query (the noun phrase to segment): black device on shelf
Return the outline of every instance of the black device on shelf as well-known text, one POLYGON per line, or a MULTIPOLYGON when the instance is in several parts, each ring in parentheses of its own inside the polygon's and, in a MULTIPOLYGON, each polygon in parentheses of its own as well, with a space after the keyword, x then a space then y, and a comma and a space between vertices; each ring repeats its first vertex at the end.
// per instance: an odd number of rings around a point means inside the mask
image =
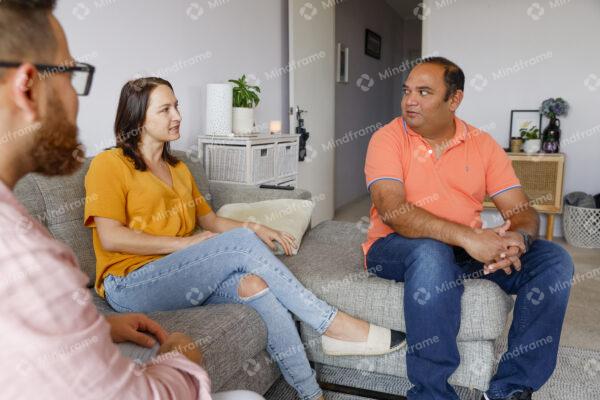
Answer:
POLYGON ((258 187, 265 189, 271 189, 288 190, 292 190, 296 189, 294 187, 289 185, 284 186, 272 185, 266 184, 262 184, 258 187))
POLYGON ((308 140, 310 135, 304 127, 304 120, 301 115, 308 112, 306 110, 302 110, 298 107, 296 107, 296 116, 298 124, 295 130, 296 134, 300 135, 299 142, 299 161, 304 161, 306 157, 307 153, 306 148, 306 143, 308 140))

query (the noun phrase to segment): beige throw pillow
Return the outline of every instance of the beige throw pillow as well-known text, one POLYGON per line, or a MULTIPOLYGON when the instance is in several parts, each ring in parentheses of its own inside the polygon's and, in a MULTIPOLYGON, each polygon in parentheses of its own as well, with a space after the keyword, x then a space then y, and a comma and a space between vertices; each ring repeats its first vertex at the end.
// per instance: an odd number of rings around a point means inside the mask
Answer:
MULTIPOLYGON (((286 232, 294 237, 299 248, 302 239, 309 225, 314 207, 314 202, 307 200, 285 199, 277 199, 275 200, 269 200, 252 203, 237 203, 224 205, 218 210, 217 215, 223 217, 243 222, 253 222, 261 224, 273 229, 286 232)), ((275 254, 284 254, 283 250, 279 244, 275 243, 277 247, 275 254)), ((293 255, 297 254, 298 249, 294 249, 293 255)))

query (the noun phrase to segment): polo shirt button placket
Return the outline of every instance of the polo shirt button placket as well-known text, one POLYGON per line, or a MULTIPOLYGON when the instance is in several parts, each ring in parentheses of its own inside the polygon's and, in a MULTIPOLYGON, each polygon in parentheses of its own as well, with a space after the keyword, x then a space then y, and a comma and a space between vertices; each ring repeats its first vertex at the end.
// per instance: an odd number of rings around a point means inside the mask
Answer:
POLYGON ((428 152, 433 163, 435 169, 436 167, 436 170, 439 166, 439 162, 441 157, 440 155, 440 158, 436 158, 434 151, 431 149, 429 149, 428 152))

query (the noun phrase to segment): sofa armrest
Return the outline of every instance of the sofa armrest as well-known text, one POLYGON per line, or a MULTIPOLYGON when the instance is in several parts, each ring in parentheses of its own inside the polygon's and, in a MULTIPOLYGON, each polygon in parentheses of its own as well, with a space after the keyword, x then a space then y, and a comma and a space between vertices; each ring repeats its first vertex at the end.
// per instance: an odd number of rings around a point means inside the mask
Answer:
POLYGON ((256 186, 245 185, 214 182, 210 182, 210 186, 211 202, 216 213, 224 204, 239 203, 250 203, 267 200, 280 199, 290 199, 311 200, 311 192, 306 190, 297 188, 293 190, 267 189, 262 189, 256 186))

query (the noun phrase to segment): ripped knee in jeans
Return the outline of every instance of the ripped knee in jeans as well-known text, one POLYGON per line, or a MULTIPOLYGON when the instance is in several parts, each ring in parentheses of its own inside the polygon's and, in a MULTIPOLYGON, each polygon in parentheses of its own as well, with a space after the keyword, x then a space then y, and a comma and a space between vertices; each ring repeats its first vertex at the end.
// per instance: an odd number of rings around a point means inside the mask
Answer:
POLYGON ((238 288, 238 294, 242 300, 248 300, 268 290, 269 288, 266 282, 261 278, 255 275, 249 274, 241 278, 238 288))

